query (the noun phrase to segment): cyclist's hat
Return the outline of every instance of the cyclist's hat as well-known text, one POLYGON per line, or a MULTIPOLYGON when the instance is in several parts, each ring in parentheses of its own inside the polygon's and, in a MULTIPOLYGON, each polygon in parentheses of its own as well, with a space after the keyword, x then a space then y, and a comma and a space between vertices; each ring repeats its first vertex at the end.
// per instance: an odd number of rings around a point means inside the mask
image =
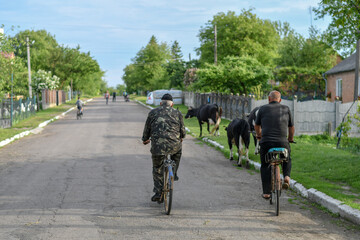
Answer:
POLYGON ((171 95, 167 93, 163 95, 161 99, 162 100, 166 100, 173 101, 173 99, 171 95))

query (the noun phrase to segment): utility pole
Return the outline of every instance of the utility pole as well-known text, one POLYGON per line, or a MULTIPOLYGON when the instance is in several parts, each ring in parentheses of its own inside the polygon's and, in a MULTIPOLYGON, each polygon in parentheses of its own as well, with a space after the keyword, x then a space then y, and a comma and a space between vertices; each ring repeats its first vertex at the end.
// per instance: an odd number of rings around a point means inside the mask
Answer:
POLYGON ((71 99, 73 99, 73 80, 71 78, 71 99))
POLYGON ((217 65, 217 29, 215 24, 214 29, 214 64, 217 65))
POLYGON ((189 62, 191 62, 191 53, 189 53, 189 62))
POLYGON ((355 76, 354 93, 354 101, 358 100, 359 86, 359 73, 360 55, 360 38, 358 38, 356 47, 356 51, 355 72, 355 76))
POLYGON ((29 38, 27 35, 26 39, 27 45, 27 53, 28 69, 28 76, 29 92, 29 96, 30 100, 32 98, 32 94, 31 79, 31 73, 30 56, 30 47, 29 38))
POLYGON ((13 125, 13 62, 11 62, 11 94, 10 98, 11 96, 10 102, 11 106, 10 121, 10 127, 14 126, 13 125))

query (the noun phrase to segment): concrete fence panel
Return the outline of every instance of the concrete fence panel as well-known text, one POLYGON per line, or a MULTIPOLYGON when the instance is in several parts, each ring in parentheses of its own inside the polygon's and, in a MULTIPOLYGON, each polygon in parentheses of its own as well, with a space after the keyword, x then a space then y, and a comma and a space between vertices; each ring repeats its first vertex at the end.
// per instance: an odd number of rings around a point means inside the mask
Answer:
MULTIPOLYGON (((356 113, 359 102, 342 104, 341 102, 330 102, 318 100, 299 102, 296 100, 282 100, 281 104, 283 104, 289 107, 292 113, 294 121, 296 135, 307 134, 321 134, 325 132, 328 132, 333 135, 336 133, 336 129, 341 123, 345 114, 349 109, 349 115, 352 115, 356 113)), ((211 93, 207 94, 184 92, 184 101, 185 105, 189 106, 193 103, 196 108, 203 104, 210 103, 216 104, 223 108, 223 117, 231 120, 237 117, 241 118, 245 118, 246 114, 250 113, 255 107, 259 107, 268 103, 268 99, 256 100, 253 98, 235 95, 227 95, 219 93, 211 93)), ((357 122, 353 121, 350 133, 351 136, 360 136, 360 129, 357 125, 357 122)))

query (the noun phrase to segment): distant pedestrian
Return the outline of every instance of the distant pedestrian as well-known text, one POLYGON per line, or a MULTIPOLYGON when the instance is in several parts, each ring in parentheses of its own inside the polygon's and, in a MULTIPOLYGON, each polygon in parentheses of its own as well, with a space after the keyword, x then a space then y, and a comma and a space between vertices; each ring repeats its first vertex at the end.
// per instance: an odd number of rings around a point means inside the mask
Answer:
POLYGON ((109 92, 108 90, 105 94, 106 104, 108 104, 109 96, 109 92))
POLYGON ((79 95, 77 102, 75 103, 81 115, 83 115, 83 108, 84 102, 81 101, 80 97, 79 95))
POLYGON ((113 95, 112 101, 115 102, 116 100, 116 92, 113 92, 112 97, 113 95))

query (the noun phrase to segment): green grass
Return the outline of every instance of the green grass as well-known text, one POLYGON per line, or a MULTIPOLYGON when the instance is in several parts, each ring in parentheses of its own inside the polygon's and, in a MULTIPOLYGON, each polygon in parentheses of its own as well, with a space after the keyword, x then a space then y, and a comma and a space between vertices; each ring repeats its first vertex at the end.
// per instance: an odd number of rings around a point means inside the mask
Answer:
POLYGON ((2 141, 6 139, 10 138, 24 131, 25 130, 19 129, 4 129, 0 128, 0 141, 2 141))
MULTIPOLYGON (((39 124, 61 114, 62 113, 75 106, 76 99, 67 102, 62 104, 62 105, 50 108, 36 112, 36 114, 26 119, 22 120, 17 123, 14 124, 12 128, 8 128, 4 129, 0 128, 0 141, 2 141, 24 131, 32 129, 38 127, 39 124)), ((86 100, 86 98, 82 98, 82 100, 86 100)))

